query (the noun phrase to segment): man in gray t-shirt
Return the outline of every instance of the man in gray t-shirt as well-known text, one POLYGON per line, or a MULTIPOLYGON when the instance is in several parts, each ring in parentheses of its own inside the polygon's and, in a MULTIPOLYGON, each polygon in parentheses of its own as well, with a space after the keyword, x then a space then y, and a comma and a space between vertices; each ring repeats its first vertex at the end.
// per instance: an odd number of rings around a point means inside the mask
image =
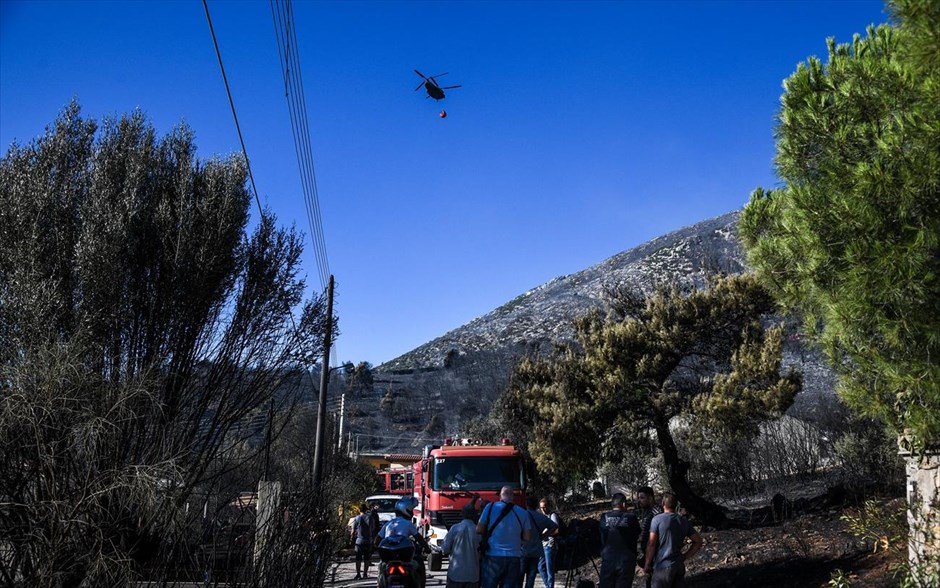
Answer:
POLYGON ((662 502, 663 512, 652 519, 644 569, 647 574, 652 574, 651 587, 656 588, 674 588, 684 586, 685 570, 684 562, 694 556, 700 549, 703 543, 702 538, 685 518, 675 512, 678 502, 672 493, 664 493, 662 502), (687 538, 692 542, 686 552, 682 551, 687 538))

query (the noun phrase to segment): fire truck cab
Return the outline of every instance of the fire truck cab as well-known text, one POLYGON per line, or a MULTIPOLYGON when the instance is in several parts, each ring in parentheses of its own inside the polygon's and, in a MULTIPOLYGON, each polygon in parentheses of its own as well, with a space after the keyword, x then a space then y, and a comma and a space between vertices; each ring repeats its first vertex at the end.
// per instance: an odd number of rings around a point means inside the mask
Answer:
MULTIPOLYGON (((432 549, 428 559, 428 567, 433 571, 440 571, 442 560, 441 545, 449 528, 461 521, 461 508, 477 498, 487 502, 499 501, 501 487, 508 486, 514 489, 514 502, 525 507, 527 482, 522 452, 510 444, 509 439, 503 439, 500 445, 482 445, 467 439, 452 440, 447 438, 442 446, 426 446, 421 460, 415 463, 415 495, 419 502, 415 513, 420 527, 424 532, 432 549)), ((477 507, 482 509, 482 504, 478 502, 477 507)))

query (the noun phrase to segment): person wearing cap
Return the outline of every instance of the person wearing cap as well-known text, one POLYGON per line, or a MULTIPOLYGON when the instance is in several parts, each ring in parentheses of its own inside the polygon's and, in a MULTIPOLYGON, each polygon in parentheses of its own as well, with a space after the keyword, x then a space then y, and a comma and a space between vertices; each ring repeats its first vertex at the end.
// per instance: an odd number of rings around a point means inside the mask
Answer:
POLYGON ((442 552, 449 557, 446 588, 475 588, 479 585, 480 565, 478 553, 481 537, 476 531, 477 512, 473 501, 465 505, 461 510, 462 520, 451 528, 447 533, 442 544, 442 552))

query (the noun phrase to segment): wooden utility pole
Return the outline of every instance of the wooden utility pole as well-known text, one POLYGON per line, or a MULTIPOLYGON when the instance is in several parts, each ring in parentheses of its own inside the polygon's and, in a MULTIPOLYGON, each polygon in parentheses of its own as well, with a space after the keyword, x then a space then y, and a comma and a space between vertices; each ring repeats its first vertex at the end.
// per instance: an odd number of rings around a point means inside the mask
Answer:
POLYGON ((313 472, 312 478, 314 490, 319 490, 322 476, 324 453, 326 449, 324 442, 326 423, 326 408, 328 385, 330 374, 329 363, 333 323, 332 324, 334 280, 332 274, 329 279, 327 298, 326 332, 324 339, 323 360, 321 370, 321 375, 315 445, 313 472))

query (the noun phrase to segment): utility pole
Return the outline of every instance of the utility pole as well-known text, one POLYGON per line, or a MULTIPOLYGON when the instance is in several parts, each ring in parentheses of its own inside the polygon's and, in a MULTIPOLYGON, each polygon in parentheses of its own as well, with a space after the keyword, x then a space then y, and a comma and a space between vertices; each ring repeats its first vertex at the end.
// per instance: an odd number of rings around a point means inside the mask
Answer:
POLYGON ((324 339, 323 359, 322 363, 315 445, 313 472, 312 478, 314 491, 318 491, 321 483, 325 446, 324 442, 326 423, 326 407, 328 384, 330 374, 329 361, 331 349, 334 279, 330 274, 327 296, 326 332, 324 339))
POLYGON ((341 400, 339 422, 338 440, 337 449, 342 450, 343 440, 344 416, 345 414, 345 391, 342 393, 341 400))

